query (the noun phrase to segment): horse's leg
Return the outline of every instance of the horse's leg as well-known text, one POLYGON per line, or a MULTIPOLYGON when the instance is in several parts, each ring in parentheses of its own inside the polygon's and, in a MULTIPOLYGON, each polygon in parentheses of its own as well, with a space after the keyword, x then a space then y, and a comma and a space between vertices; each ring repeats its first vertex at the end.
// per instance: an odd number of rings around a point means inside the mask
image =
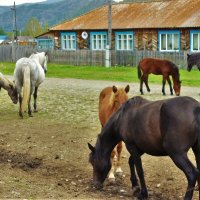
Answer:
POLYGON ((34 99, 34 112, 37 112, 37 104, 36 99, 37 101, 37 95, 38 87, 35 87, 35 90, 33 95, 34 99))
POLYGON ((131 176, 130 178, 132 186, 133 191, 133 195, 135 196, 139 195, 137 194, 140 193, 140 188, 139 186, 137 177, 135 171, 135 166, 133 156, 130 156, 129 159, 129 164, 131 176))
POLYGON ((116 173, 120 175, 124 174, 123 173, 122 169, 121 168, 121 159, 122 145, 122 141, 118 143, 117 146, 117 161, 116 168, 117 166, 116 171, 116 173))
POLYGON ((141 198, 146 198, 148 197, 148 193, 144 177, 144 174, 141 159, 141 155, 136 148, 132 145, 128 145, 126 144, 127 149, 131 155, 129 159, 129 164, 131 172, 131 177, 132 187, 137 187, 138 185, 138 184, 135 172, 135 167, 140 180, 141 187, 141 191, 140 192, 141 198))
POLYGON ((115 179, 114 170, 115 172, 116 158, 116 152, 115 148, 114 148, 111 154, 111 168, 109 172, 108 179, 112 181, 116 180, 115 179))
POLYGON ((182 170, 186 176, 187 178, 188 184, 184 199, 185 200, 191 200, 193 195, 195 184, 196 183, 199 172, 198 171, 193 165, 188 158, 186 153, 182 153, 184 154, 180 154, 170 155, 170 156, 178 168, 182 170))
POLYGON ((148 74, 143 76, 145 77, 143 79, 146 86, 147 91, 150 92, 150 89, 148 83, 148 74))
POLYGON ((162 85, 162 91, 163 95, 166 95, 165 90, 166 78, 167 77, 163 76, 162 85))
POLYGON ((33 92, 33 88, 31 85, 31 88, 28 102, 28 113, 30 117, 33 117, 32 113, 31 104, 31 96, 33 92))
POLYGON ((200 140, 199 142, 195 144, 192 148, 195 156, 196 162, 197 167, 199 172, 197 179, 198 184, 199 198, 200 200, 200 140))
POLYGON ((23 118, 22 107, 21 108, 22 104, 22 96, 20 91, 19 94, 19 115, 22 119, 23 118))
POLYGON ((141 75, 140 80, 140 89, 141 95, 145 94, 143 92, 143 77, 141 75))
POLYGON ((170 77, 168 75, 167 81, 169 85, 170 89, 170 92, 172 96, 173 94, 173 89, 171 83, 170 77))

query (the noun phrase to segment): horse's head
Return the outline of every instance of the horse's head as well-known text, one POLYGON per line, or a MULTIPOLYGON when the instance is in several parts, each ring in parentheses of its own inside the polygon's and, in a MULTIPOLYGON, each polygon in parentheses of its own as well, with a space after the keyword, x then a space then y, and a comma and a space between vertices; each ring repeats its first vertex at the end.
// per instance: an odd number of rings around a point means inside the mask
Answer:
POLYGON ((15 85, 11 84, 10 83, 7 89, 8 93, 8 95, 9 95, 11 99, 14 104, 17 104, 18 100, 18 93, 16 88, 15 85))
POLYGON ((174 82, 173 88, 174 90, 176 95, 179 96, 180 94, 181 85, 181 81, 179 80, 175 81, 174 82))
POLYGON ((112 88, 114 95, 114 100, 113 98, 114 102, 118 105, 119 108, 127 99, 128 101, 128 97, 127 93, 129 92, 130 88, 130 86, 128 85, 124 88, 118 88, 115 86, 112 87, 112 88))
POLYGON ((187 70, 190 71, 191 71, 193 65, 191 61, 191 54, 187 54, 187 64, 188 62, 187 70))
POLYGON ((89 161, 92 165, 93 169, 93 182, 94 186, 98 189, 102 188, 104 180, 106 179, 107 175, 111 168, 111 165, 110 156, 105 156, 101 155, 101 153, 97 151, 95 147, 94 147, 89 143, 88 142, 88 146, 91 151, 90 155, 89 156, 89 161))

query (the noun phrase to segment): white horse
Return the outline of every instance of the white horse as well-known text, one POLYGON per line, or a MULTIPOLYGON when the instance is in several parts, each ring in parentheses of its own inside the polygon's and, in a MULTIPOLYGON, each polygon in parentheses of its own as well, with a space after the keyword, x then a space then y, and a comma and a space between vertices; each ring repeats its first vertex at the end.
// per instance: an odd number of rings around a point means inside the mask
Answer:
POLYGON ((11 99, 14 104, 17 104, 18 100, 18 94, 15 86, 13 82, 9 81, 1 72, 0 75, 0 89, 2 88, 6 90, 11 99))
POLYGON ((33 54, 28 58, 25 57, 20 59, 16 62, 16 64, 14 72, 14 79, 18 94, 19 94, 19 101, 20 105, 19 112, 19 116, 23 118, 23 114, 25 110, 27 105, 28 105, 28 112, 29 116, 32 116, 32 112, 30 103, 31 101, 31 96, 33 93, 34 101, 34 112, 37 112, 37 106, 36 101, 37 97, 37 93, 39 85, 43 82, 45 78, 45 74, 47 71, 47 64, 48 58, 46 53, 45 52, 41 52, 39 53, 35 53, 33 54))

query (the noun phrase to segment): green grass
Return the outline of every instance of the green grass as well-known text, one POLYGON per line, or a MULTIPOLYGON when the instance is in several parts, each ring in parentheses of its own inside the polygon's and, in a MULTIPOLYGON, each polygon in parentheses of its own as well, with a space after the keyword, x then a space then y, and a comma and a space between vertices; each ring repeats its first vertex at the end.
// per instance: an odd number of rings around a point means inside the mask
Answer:
MULTIPOLYGON (((137 82, 138 84, 137 69, 134 67, 113 67, 107 68, 103 67, 99 67, 77 66, 70 66, 58 64, 50 64, 52 63, 48 64, 48 71, 46 75, 47 77, 68 78, 88 79, 89 80, 108 80, 112 81, 131 82, 137 82)), ((180 72, 180 78, 182 82, 182 85, 187 86, 200 86, 200 72, 193 68, 191 72, 189 72, 186 70, 181 69, 180 72)), ((12 75, 14 70, 15 63, 11 63, 5 62, 4 63, 0 63, 0 70, 3 74, 12 75)), ((149 82, 152 83, 157 84, 161 84, 162 78, 162 76, 153 75, 149 75, 149 82)))

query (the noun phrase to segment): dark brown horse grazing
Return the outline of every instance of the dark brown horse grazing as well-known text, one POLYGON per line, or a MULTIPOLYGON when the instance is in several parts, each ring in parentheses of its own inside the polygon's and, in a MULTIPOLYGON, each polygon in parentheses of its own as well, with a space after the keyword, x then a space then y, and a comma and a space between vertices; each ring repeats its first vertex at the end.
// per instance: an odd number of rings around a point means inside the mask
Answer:
POLYGON ((140 80, 140 91, 142 95, 144 94, 143 91, 143 81, 145 84, 148 92, 150 92, 150 89, 148 83, 148 78, 149 74, 161 75, 163 76, 162 87, 162 91, 163 95, 166 95, 165 91, 165 87, 166 81, 168 82, 170 89, 171 95, 173 95, 173 90, 174 88, 174 90, 177 96, 181 95, 180 94, 181 83, 180 79, 179 70, 177 66, 173 63, 171 61, 154 58, 145 58, 141 60, 138 65, 138 77, 140 80), (173 84, 173 88, 172 87, 170 78, 170 74, 172 76, 173 84))
POLYGON ((149 197, 145 181, 141 158, 141 156, 145 153, 155 156, 169 156, 178 168, 182 170, 187 178, 188 184, 184 199, 188 200, 192 199, 195 184, 197 181, 200 189, 200 176, 199 172, 200 168, 200 103, 191 97, 177 97, 164 100, 154 101, 150 101, 146 100, 141 97, 134 97, 134 98, 127 100, 110 118, 98 136, 95 147, 88 143, 89 148, 91 152, 89 156, 89 160, 93 167, 93 182, 96 187, 101 187, 111 167, 110 157, 112 150, 118 142, 123 140, 130 154, 129 162, 131 177, 132 187, 138 187, 138 181, 136 176, 135 169, 139 178, 141 190, 140 191, 141 198, 149 197), (187 157, 187 153, 190 148, 193 150, 196 160, 197 167, 195 167, 187 157))
POLYGON ((200 53, 198 52, 199 53, 187 54, 187 61, 188 65, 187 70, 190 71, 191 71, 192 68, 195 64, 200 72, 200 53))
MULTIPOLYGON (((119 109, 119 108, 128 98, 127 92, 128 93, 130 88, 128 84, 125 88, 120 88, 115 86, 111 87, 107 87, 102 90, 99 97, 99 119, 103 128, 107 121, 114 112, 119 109)), ((122 141, 120 141, 113 150, 111 156, 112 167, 109 174, 108 178, 113 180, 114 178, 115 180, 115 174, 114 176, 115 169, 117 174, 122 174, 123 172, 121 168, 121 157, 122 145, 122 141)))

